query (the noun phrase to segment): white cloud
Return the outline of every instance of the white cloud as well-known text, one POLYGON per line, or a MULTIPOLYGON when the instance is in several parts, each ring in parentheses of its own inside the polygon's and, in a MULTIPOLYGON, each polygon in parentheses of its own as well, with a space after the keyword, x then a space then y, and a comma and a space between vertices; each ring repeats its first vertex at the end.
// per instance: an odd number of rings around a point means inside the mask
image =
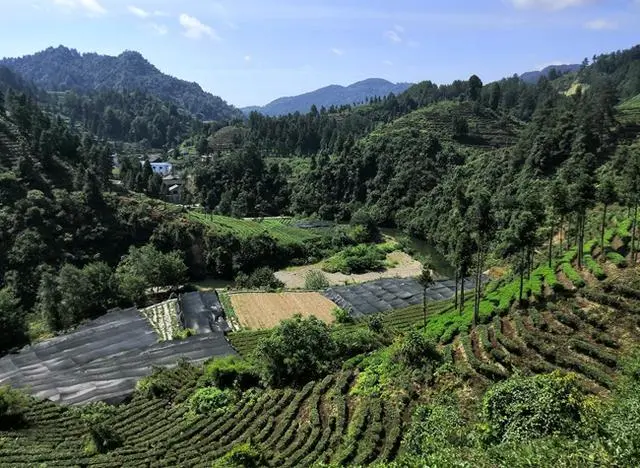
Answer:
POLYGON ((527 9, 561 10, 566 8, 583 6, 592 3, 597 0, 509 0, 516 8, 527 9))
POLYGON ((584 27, 588 29, 597 31, 604 30, 612 30, 617 29, 618 25, 615 22, 604 19, 596 19, 585 23, 584 27))
POLYGON ((251 62, 252 60, 252 56, 250 55, 246 55, 244 58, 245 62, 251 62))
POLYGON ((128 6, 127 8, 130 13, 141 18, 148 18, 150 15, 150 13, 141 8, 134 6, 128 6))
POLYGON ((334 54, 340 56, 344 55, 345 51, 343 49, 337 48, 332 48, 331 51, 334 54))
POLYGON ((206 36, 214 40, 220 40, 220 38, 214 29, 194 17, 184 13, 179 16, 180 25, 184 28, 184 35, 189 38, 194 39, 200 39, 205 36, 206 36))
POLYGON ((163 36, 167 34, 169 29, 165 26, 160 24, 155 23, 151 23, 150 26, 155 33, 161 36, 163 36))
POLYGON ((100 4, 98 0, 53 0, 53 3, 58 6, 73 9, 82 9, 90 15, 95 16, 106 14, 107 10, 100 4))
POLYGON ((403 26, 399 25, 395 24, 397 25, 394 25, 394 29, 398 32, 403 33, 405 30, 403 26))
POLYGON ((395 30, 389 30, 384 33, 385 37, 389 40, 394 43, 401 43, 402 39, 399 35, 395 30))

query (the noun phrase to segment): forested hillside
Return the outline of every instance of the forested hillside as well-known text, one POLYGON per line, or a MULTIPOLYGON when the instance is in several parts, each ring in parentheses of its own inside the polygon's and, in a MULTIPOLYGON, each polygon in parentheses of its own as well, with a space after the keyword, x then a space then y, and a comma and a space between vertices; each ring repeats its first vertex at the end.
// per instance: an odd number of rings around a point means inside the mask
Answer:
POLYGON ((204 120, 224 120, 242 116, 241 112, 229 105, 220 98, 204 91, 198 84, 186 82, 162 73, 137 52, 126 51, 116 57, 92 53, 81 54, 74 50, 61 46, 56 48, 52 47, 35 54, 18 58, 4 58, 0 64, 8 67, 46 91, 75 91, 83 94, 95 91, 141 91, 173 104, 204 120))

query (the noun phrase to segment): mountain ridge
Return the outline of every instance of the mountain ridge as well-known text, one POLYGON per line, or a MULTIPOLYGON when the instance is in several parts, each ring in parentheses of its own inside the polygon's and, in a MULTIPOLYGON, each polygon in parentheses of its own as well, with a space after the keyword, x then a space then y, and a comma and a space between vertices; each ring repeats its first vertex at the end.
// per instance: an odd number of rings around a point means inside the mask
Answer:
POLYGON ((317 108, 346 105, 362 102, 369 98, 386 96, 391 93, 399 94, 411 87, 414 83, 395 83, 379 78, 369 78, 345 86, 333 84, 299 95, 280 97, 263 106, 249 106, 240 109, 246 114, 255 111, 271 116, 283 115, 296 112, 305 113, 315 104, 317 108))
POLYGON ((241 112, 221 98, 203 90, 199 84, 180 79, 162 72, 137 51, 127 50, 116 56, 98 54, 94 52, 84 53, 61 45, 57 47, 50 47, 42 51, 16 58, 2 58, 0 65, 4 65, 39 87, 48 91, 74 91, 82 93, 107 89, 122 91, 144 91, 184 109, 204 120, 227 120, 232 118, 241 117, 241 112))

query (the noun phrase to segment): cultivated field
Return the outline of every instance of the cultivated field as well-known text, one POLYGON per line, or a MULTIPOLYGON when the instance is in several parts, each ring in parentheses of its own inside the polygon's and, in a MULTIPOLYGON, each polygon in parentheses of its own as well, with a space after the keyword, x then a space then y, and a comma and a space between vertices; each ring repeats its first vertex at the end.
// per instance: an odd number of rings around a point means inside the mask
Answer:
POLYGON ((289 225, 276 219, 265 219, 261 221, 255 221, 247 219, 241 219, 217 215, 212 215, 204 213, 200 211, 191 211, 188 215, 190 219, 194 220, 216 229, 222 232, 229 232, 237 235, 241 237, 247 237, 257 235, 263 233, 267 233, 277 240, 284 243, 300 243, 318 238, 318 235, 308 230, 298 228, 289 225))
POLYGON ((300 314, 306 317, 313 315, 319 319, 329 323, 334 320, 331 311, 337 306, 332 302, 318 293, 312 292, 287 292, 285 293, 244 293, 230 294, 231 302, 236 315, 242 326, 253 329, 264 329, 273 327, 279 324, 281 320, 289 318, 296 314, 300 314))

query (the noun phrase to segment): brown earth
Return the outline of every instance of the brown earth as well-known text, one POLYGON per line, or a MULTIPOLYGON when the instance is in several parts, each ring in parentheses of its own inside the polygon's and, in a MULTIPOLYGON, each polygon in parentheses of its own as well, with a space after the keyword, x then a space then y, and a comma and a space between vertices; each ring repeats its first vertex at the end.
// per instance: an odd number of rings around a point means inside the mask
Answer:
MULTIPOLYGON (((422 267, 421 263, 402 251, 396 251, 387 255, 387 260, 396 266, 380 271, 348 275, 341 273, 331 273, 323 272, 331 286, 359 283, 385 278, 403 278, 416 277, 420 275, 422 267)), ((291 289, 301 289, 305 287, 305 277, 311 270, 322 270, 322 263, 317 264, 290 268, 276 272, 275 276, 284 283, 286 288, 291 289)))
POLYGON ((261 293, 233 293, 229 295, 234 311, 237 316, 242 327, 253 329, 267 329, 278 325, 281 320, 290 318, 297 313, 307 318, 312 315, 325 322, 330 323, 334 320, 332 310, 338 306, 320 294, 315 292, 261 293))

